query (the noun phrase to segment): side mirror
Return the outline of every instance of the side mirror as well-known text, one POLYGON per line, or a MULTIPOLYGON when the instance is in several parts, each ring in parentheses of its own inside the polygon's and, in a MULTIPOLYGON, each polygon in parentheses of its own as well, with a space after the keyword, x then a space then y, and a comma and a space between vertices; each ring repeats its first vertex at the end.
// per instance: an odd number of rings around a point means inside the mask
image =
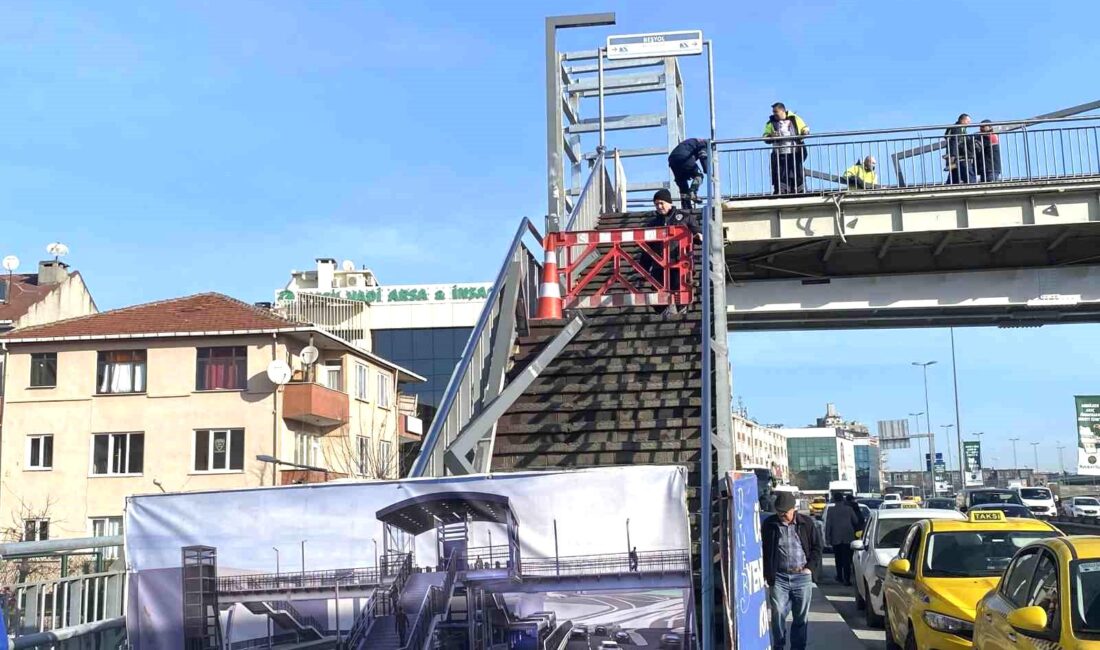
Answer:
POLYGON ((866 543, 862 540, 858 539, 851 542, 850 545, 851 549, 856 550, 866 550, 866 543))
POLYGON ((892 574, 900 576, 907 576, 911 575, 911 565, 908 559, 900 558, 896 558, 889 563, 888 569, 892 574))
POLYGON ((967 511, 967 507, 964 505, 958 508, 961 513, 966 513, 967 511))
POLYGON ((1011 627, 1022 634, 1032 637, 1042 637, 1046 635, 1048 618, 1044 608, 1037 606, 1030 606, 1013 610, 1007 616, 1006 620, 1011 627))

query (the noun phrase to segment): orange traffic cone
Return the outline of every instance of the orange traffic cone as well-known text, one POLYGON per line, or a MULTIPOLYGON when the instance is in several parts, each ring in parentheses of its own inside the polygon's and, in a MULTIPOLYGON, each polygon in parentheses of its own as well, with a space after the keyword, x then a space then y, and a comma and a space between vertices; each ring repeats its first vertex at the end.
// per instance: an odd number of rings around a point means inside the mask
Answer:
POLYGON ((542 280, 540 287, 536 319, 562 319, 562 302, 561 291, 558 279, 558 265, 556 245, 556 237, 554 233, 547 233, 544 239, 545 255, 542 280))

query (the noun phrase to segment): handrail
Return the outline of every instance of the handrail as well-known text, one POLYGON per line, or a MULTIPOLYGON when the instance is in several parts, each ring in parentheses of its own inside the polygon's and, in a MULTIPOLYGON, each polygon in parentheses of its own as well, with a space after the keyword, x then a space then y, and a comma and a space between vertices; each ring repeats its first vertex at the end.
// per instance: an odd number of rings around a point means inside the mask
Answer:
POLYGON ((317 618, 311 615, 306 615, 297 610, 290 601, 281 600, 267 602, 268 607, 274 612, 283 611, 294 619, 303 629, 308 628, 313 628, 317 635, 322 638, 325 636, 326 628, 317 618))
POLYGON ((17 633, 27 632, 33 633, 65 628, 74 625, 87 624, 113 618, 124 613, 127 585, 125 571, 113 571, 88 574, 81 574, 46 580, 12 584, 13 597, 20 606, 10 626, 17 633), (73 592, 74 585, 78 585, 79 603, 69 597, 73 592))
POLYGON ((302 573, 289 572, 256 574, 244 574, 218 577, 216 583, 218 592, 233 593, 256 591, 268 591, 298 588, 302 589, 330 587, 338 583, 342 585, 371 585, 380 584, 384 575, 380 567, 363 567, 358 568, 319 570, 302 573))
POLYGON ((389 593, 400 593, 407 581, 412 569, 412 553, 406 553, 395 576, 394 582, 384 590, 380 589, 375 591, 361 610, 352 626, 342 647, 353 650, 368 637, 379 615, 386 615, 386 611, 380 612, 388 603, 389 593))
MULTIPOLYGON (((442 399, 424 440, 422 448, 409 473, 411 477, 425 476, 431 464, 438 462, 438 475, 442 475, 442 455, 447 441, 441 439, 445 430, 450 429, 452 437, 477 414, 476 399, 474 408, 465 413, 454 413, 458 396, 463 388, 467 389, 472 397, 483 397, 486 382, 475 381, 471 374, 475 353, 479 345, 491 346, 492 341, 483 341, 495 314, 499 314, 501 318, 515 318, 515 304, 499 305, 506 279, 518 253, 526 249, 522 239, 529 234, 533 235, 541 246, 542 236, 527 217, 522 219, 498 273, 480 316, 468 339, 459 362, 449 380, 442 399)), ((481 355, 477 355, 480 372, 481 355)))
POLYGON ((605 151, 600 151, 594 159, 590 174, 562 230, 567 231, 578 231, 595 230, 600 216, 607 211, 607 189, 611 184, 605 165, 607 155, 605 151))
MULTIPOLYGON (((915 132, 919 131, 936 130, 944 131, 959 126, 957 123, 870 129, 814 133, 803 135, 767 138, 759 136, 719 139, 714 140, 713 144, 717 146, 733 144, 741 144, 790 140, 804 140, 837 137, 857 136, 915 132)), ((1099 119, 1097 115, 1085 115, 1079 116, 1032 118, 998 121, 992 121, 985 124, 994 127, 1003 126, 1007 127, 1024 128, 1031 125, 1048 123, 1086 121, 1099 119)), ((970 123, 969 127, 973 128, 978 127, 979 123, 970 123)))
MULTIPOLYGON (((12 650, 29 650, 39 648, 54 648, 59 641, 66 641, 88 636, 102 634, 106 632, 125 628, 125 617, 120 616, 99 621, 16 637, 13 641, 11 646, 12 650)), ((97 645, 96 647, 106 647, 97 645)))
POLYGON ((458 550, 451 552, 445 564, 446 575, 443 585, 439 587, 432 585, 427 591, 422 602, 415 622, 410 631, 409 637, 401 650, 418 650, 422 649, 430 631, 432 621, 436 616, 443 615, 448 611, 457 573, 457 563, 458 550))

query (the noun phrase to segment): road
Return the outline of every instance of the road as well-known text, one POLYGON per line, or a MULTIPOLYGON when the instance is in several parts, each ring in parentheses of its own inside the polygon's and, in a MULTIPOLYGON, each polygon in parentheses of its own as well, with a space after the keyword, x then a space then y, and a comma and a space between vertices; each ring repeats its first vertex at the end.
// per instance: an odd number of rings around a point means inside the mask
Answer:
MULTIPOLYGON (((864 613, 856 608, 854 593, 854 588, 842 585, 835 581, 835 563, 831 554, 827 554, 824 559, 822 572, 818 584, 822 593, 855 635, 868 650, 885 650, 885 632, 881 629, 872 629, 867 627, 865 622, 864 613)), ((811 623, 811 639, 813 635, 811 623)))

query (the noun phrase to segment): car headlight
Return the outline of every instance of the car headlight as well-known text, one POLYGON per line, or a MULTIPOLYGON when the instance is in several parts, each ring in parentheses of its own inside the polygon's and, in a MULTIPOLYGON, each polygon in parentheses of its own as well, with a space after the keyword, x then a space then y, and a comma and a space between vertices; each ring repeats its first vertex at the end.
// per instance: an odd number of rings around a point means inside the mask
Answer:
POLYGON ((973 623, 954 617, 930 611, 926 611, 923 616, 927 625, 935 630, 969 638, 973 636, 973 623))

